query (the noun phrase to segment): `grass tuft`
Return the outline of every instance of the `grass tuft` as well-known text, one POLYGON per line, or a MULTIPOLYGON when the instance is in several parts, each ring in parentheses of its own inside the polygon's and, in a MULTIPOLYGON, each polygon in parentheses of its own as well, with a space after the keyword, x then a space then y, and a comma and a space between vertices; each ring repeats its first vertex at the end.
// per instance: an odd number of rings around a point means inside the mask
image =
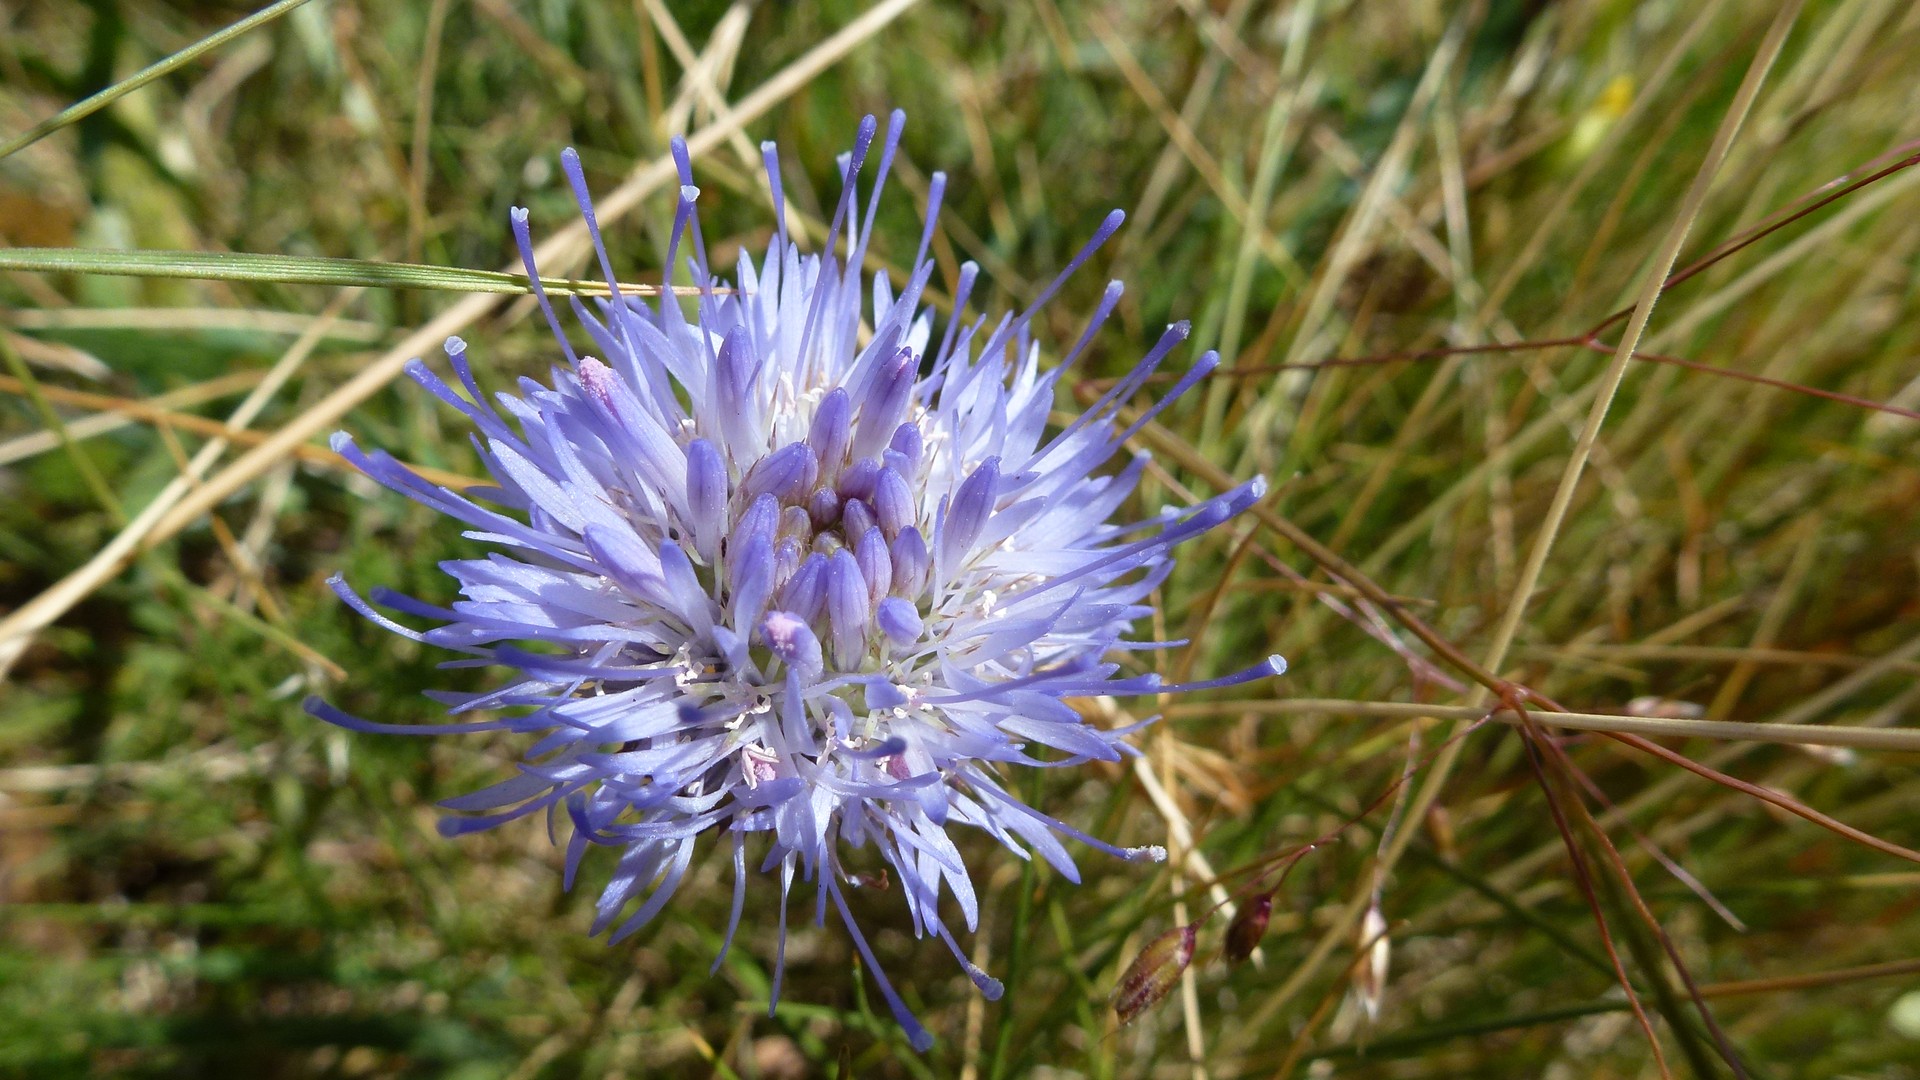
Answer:
MULTIPOLYGON (((62 0, 0 16, 0 900, 0 1075, 575 1076, 1645 1076, 1668 1070, 1755 1076, 1920 1076, 1912 851, 1920 845, 1920 561, 1912 508, 1920 503, 1920 170, 1910 107, 1920 21, 1888 0, 1741 5, 976 0, 972 3, 278 3, 269 8, 62 0), (458 331, 491 385, 545 372, 555 352, 514 259, 506 209, 530 207, 548 292, 595 288, 556 153, 579 148, 624 282, 659 282, 675 195, 666 138, 689 134, 715 259, 764 246, 771 226, 757 143, 778 140, 794 232, 818 238, 837 187, 832 163, 862 114, 899 106, 911 117, 873 257, 895 268, 913 252, 931 172, 949 174, 935 295, 972 259, 1001 307, 1032 298, 1114 205, 1130 211, 1125 233, 1043 313, 1040 341, 1071 343, 1111 277, 1129 288, 1060 404, 1065 413, 1103 392, 1170 320, 1193 319, 1195 347, 1228 353, 1210 385, 1144 427, 1146 508, 1209 495, 1258 469, 1274 489, 1248 521, 1193 548, 1161 592, 1159 637, 1192 644, 1132 658, 1177 680, 1204 679, 1283 653, 1284 679, 1169 707, 1134 767, 1059 770, 1030 795, 1052 813, 1126 844, 1170 847, 1166 868, 1083 859, 1083 884, 964 842, 981 887, 982 933, 961 944, 1008 989, 987 1004, 887 893, 848 898, 939 1044, 920 1056, 884 1016, 843 934, 796 929, 780 1008, 767 1016, 774 909, 756 894, 720 973, 706 977, 731 898, 724 855, 696 865, 669 918, 615 948, 584 936, 605 859, 567 894, 539 822, 445 841, 432 804, 501 775, 494 738, 349 738, 299 711, 307 693, 395 723, 434 715, 415 690, 485 685, 353 617, 324 585, 333 572, 444 600, 438 562, 473 548, 425 510, 376 493, 323 445, 343 425, 453 484, 479 471, 462 435, 393 376, 458 331), (1153 969, 1151 994, 1123 993, 1143 948, 1193 924, 1192 961, 1153 969), (1270 896, 1256 949, 1240 909, 1270 896)), ((1085 703, 1105 723, 1153 702, 1085 703)))

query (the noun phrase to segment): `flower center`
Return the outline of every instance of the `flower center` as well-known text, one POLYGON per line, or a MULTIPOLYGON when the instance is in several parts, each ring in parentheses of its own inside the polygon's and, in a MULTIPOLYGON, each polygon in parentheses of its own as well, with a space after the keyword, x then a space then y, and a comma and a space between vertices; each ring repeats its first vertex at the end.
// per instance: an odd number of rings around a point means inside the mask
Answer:
POLYGON ((924 505, 926 438, 914 417, 918 359, 906 348, 819 395, 803 436, 766 451, 754 445, 768 426, 739 424, 759 409, 746 372, 748 343, 731 333, 719 355, 724 383, 738 384, 737 409, 717 418, 709 435, 689 442, 687 451, 688 537, 699 560, 715 568, 710 595, 722 605, 724 621, 741 641, 766 648, 810 681, 829 670, 846 673, 875 669, 918 643, 923 629, 920 605, 931 581, 930 509, 924 505))

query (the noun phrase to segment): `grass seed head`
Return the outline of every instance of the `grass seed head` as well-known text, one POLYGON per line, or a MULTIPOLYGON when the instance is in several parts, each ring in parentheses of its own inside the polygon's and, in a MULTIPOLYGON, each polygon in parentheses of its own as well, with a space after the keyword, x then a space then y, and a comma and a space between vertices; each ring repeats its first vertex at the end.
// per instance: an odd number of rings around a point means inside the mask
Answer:
POLYGON ((1263 939, 1271 917, 1272 894, 1264 894, 1250 900, 1236 911, 1227 928, 1223 948, 1223 954, 1228 963, 1237 965, 1248 959, 1263 939))
POLYGON ((1113 1006, 1120 1025, 1125 1026, 1165 997, 1190 965, 1195 949, 1197 935, 1196 926, 1189 924, 1165 932, 1157 937, 1142 950, 1122 975, 1113 997, 1113 1006))

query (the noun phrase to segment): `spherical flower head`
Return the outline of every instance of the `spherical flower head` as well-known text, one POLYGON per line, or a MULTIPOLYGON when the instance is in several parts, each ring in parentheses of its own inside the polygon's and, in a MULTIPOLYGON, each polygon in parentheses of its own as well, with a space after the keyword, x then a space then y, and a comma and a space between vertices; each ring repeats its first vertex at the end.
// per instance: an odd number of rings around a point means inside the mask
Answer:
MULTIPOLYGON (((1029 331, 1035 311, 1121 224, 1117 211, 1030 309, 998 320, 964 316, 977 269, 963 265, 941 337, 922 298, 933 267, 926 254, 945 179, 935 173, 926 230, 904 285, 860 270, 904 117, 893 114, 862 215, 857 192, 877 131, 869 116, 841 164, 845 182, 823 255, 790 244, 783 217, 761 262, 742 256, 731 286, 714 277, 702 249, 686 147, 674 144, 683 182, 668 263, 688 232, 697 297, 642 300, 615 286, 576 155, 561 156, 614 294, 596 313, 574 302, 596 355, 576 353, 537 282, 525 210, 512 212, 513 231, 566 360, 546 386, 529 381, 489 406, 456 338, 446 344, 458 390, 417 361, 408 374, 472 423, 493 487, 455 494, 339 434, 334 446, 373 479, 461 522, 496 552, 443 564, 464 598, 445 608, 383 590, 374 602, 438 625, 423 632, 401 625, 336 580, 342 598, 390 630, 511 672, 501 688, 452 700, 450 724, 378 725, 310 700, 315 715, 353 729, 414 734, 506 730, 527 737, 515 776, 447 803, 449 836, 563 808, 574 829, 565 849, 568 886, 590 846, 617 848, 619 862, 592 928, 624 939, 663 910, 703 845, 714 844, 732 859, 734 903, 717 966, 734 937, 752 864, 779 881, 782 914, 773 995, 782 981, 786 895, 798 877, 837 910, 897 1018, 919 1048, 932 1041, 880 970, 843 896, 876 854, 898 881, 917 934, 937 936, 990 998, 1000 985, 967 961, 946 920, 977 927, 977 893, 949 830, 965 825, 1079 879, 1061 835, 1125 859, 1162 859, 1161 848, 1115 848, 1025 804, 1008 790, 1014 769, 1121 758, 1129 732, 1089 724, 1065 699, 1219 686, 1279 672, 1278 657, 1213 683, 1168 687, 1155 676, 1126 676, 1112 659, 1170 567, 1170 549, 1249 507, 1265 490, 1257 479, 1197 505, 1134 522, 1113 522, 1146 463, 1103 470, 1133 432, 1215 366, 1209 353, 1127 429, 1117 415, 1188 331, 1172 326, 1129 376, 1063 431, 1048 431, 1055 386, 1119 299, 1113 283, 1072 351, 1046 372, 1029 331)), ((764 146, 776 214, 783 205, 776 155, 764 146)))

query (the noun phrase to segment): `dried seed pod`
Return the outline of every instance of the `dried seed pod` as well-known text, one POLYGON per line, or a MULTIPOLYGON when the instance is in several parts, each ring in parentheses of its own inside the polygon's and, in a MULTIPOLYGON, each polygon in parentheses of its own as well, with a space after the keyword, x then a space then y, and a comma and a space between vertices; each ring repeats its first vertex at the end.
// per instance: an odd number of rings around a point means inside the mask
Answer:
POLYGON ((1252 899, 1238 909, 1227 927, 1223 949, 1223 956, 1229 964, 1239 964, 1248 959, 1261 942, 1269 924, 1273 899, 1271 894, 1263 894, 1252 899))
POLYGON ((1354 968, 1354 990, 1359 1003, 1369 1022, 1377 1020, 1381 1005, 1389 969, 1390 945, 1387 923, 1377 905, 1369 907, 1360 927, 1359 944, 1364 953, 1364 960, 1354 968))
POLYGON ((1195 950, 1197 931, 1194 925, 1185 925, 1168 931, 1155 938, 1137 956, 1123 974, 1113 995, 1113 1006, 1120 1025, 1124 1026, 1168 995, 1191 961, 1195 950))

